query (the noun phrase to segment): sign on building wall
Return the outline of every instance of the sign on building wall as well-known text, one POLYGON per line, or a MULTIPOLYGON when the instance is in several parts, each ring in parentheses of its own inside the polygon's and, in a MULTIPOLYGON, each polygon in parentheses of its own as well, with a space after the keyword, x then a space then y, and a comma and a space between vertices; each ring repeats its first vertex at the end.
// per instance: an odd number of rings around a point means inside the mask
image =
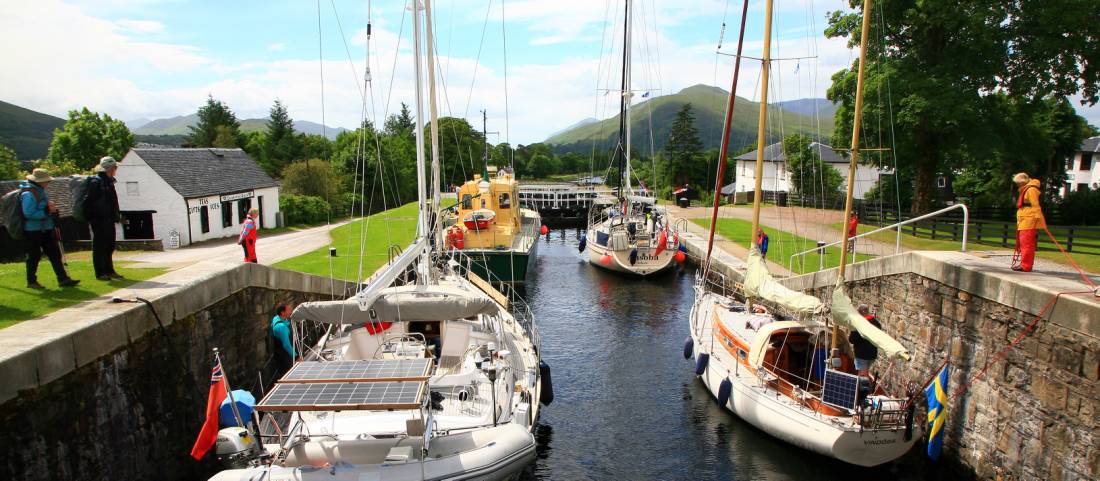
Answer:
POLYGON ((232 194, 225 194, 220 196, 220 202, 228 202, 230 201, 255 197, 255 191, 247 191, 249 192, 244 192, 232 194))

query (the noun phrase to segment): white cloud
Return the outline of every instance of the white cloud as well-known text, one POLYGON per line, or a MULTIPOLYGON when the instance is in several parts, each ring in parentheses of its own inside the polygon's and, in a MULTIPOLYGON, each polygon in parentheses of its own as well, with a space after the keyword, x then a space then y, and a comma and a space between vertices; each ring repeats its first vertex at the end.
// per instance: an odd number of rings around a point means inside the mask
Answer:
POLYGON ((275 43, 268 45, 267 50, 269 51, 276 52, 285 50, 287 44, 280 42, 276 43, 275 43))
POLYGON ((132 33, 146 34, 155 33, 160 33, 164 31, 165 27, 161 22, 148 20, 136 20, 124 19, 115 22, 119 28, 119 33, 123 34, 132 33))

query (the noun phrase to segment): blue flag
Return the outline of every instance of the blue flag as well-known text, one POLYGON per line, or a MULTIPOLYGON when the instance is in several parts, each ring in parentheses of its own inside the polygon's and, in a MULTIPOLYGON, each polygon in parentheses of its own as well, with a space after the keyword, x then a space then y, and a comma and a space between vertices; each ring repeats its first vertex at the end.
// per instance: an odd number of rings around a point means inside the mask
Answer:
POLYGON ((944 433, 944 425, 946 420, 947 398, 947 390, 949 374, 949 364, 945 364, 940 372, 925 390, 928 403, 928 412, 929 434, 927 453, 932 460, 937 460, 941 453, 942 449, 944 433))

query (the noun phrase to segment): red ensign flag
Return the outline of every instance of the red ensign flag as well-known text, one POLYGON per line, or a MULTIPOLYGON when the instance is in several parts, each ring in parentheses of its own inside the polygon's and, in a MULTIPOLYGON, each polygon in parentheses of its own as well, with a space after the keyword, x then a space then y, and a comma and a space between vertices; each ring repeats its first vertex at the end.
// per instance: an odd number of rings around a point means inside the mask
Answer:
POLYGON ((226 385, 219 358, 212 369, 212 374, 206 410, 206 419, 191 451, 191 456, 196 460, 200 460, 216 442, 219 425, 219 409, 227 394, 226 385))

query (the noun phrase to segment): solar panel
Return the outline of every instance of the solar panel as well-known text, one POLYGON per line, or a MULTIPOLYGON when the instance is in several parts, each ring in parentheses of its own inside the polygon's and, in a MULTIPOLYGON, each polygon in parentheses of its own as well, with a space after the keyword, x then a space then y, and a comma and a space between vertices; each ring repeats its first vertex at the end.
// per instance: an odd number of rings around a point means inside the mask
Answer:
POLYGON ((428 359, 388 359, 381 360, 325 361, 308 361, 296 363, 280 380, 280 382, 307 383, 315 383, 341 381, 353 382, 427 380, 432 361, 428 359))
POLYGON ((328 383, 287 383, 277 384, 255 408, 261 411, 304 411, 351 410, 417 409, 422 403, 422 397, 426 385, 425 381, 401 382, 350 382, 328 383))
POLYGON ((824 376, 822 396, 822 401, 826 404, 850 410, 854 410, 858 392, 859 380, 858 376, 830 369, 827 369, 824 376))

